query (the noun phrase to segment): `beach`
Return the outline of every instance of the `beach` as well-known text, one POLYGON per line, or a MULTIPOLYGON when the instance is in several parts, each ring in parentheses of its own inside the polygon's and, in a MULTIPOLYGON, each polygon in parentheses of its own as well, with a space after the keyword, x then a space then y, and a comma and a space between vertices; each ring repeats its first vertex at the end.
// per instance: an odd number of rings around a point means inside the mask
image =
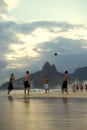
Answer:
POLYGON ((43 92, 32 92, 31 91, 30 96, 24 96, 23 91, 12 91, 10 95, 7 95, 6 91, 5 91, 1 93, 0 94, 0 130, 71 130, 75 129, 74 130, 80 129, 78 130, 87 130, 87 93, 85 92, 81 92, 77 93, 69 92, 68 96, 67 94, 62 95, 60 91, 50 91, 49 93, 45 94, 43 90, 43 92))

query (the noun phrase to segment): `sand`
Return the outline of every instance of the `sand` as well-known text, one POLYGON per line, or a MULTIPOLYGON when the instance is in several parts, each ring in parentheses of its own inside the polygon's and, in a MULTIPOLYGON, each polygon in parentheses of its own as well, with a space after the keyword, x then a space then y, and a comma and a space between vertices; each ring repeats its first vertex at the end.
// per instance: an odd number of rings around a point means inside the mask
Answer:
MULTIPOLYGON (((44 98, 49 97, 56 97, 56 98, 60 97, 61 99, 61 97, 74 98, 87 98, 87 92, 86 91, 80 92, 73 92, 70 90, 67 95, 67 93, 62 94, 61 91, 57 90, 51 90, 47 93, 44 92, 44 89, 43 91, 37 92, 30 92, 30 95, 28 96, 26 93, 26 97, 30 97, 31 98, 36 97, 40 97, 38 98, 42 97, 46 97, 44 98)), ((0 96, 12 96, 15 98, 16 97, 25 97, 24 92, 23 90, 14 90, 12 91, 11 91, 10 95, 7 94, 7 91, 3 91, 5 92, 3 93, 4 92, 0 93, 0 96)))
MULTIPOLYGON (((67 93, 62 94, 61 91, 54 90, 56 91, 51 90, 47 93, 43 92, 45 91, 39 92, 30 92, 29 98, 30 96, 31 98, 34 97, 57 97, 55 98, 61 97, 74 98, 87 98, 87 92, 86 91, 80 92, 75 92, 69 91, 67 95, 67 93)), ((24 91, 23 90, 19 91, 21 90, 13 90, 10 95, 14 97, 20 96, 23 97, 25 96, 24 93, 24 91)), ((7 96, 9 95, 5 93, 4 95, 7 96)), ((26 97, 28 96, 26 93, 26 97)), ((3 95, 4 94, 0 95, 3 96, 3 95)))
POLYGON ((30 92, 30 96, 24 96, 23 90, 21 91, 14 91, 16 90, 12 91, 10 95, 7 94, 7 91, 0 93, 0 130, 59 130, 78 130, 76 129, 83 130, 87 130, 87 106, 87 92, 82 92, 77 93, 69 92, 68 96, 67 94, 62 95, 60 91, 52 92, 54 91, 49 91, 49 93, 45 94, 43 90, 43 92, 30 92))
POLYGON ((62 94, 59 92, 48 92, 47 94, 43 93, 32 93, 31 92, 30 97, 67 97, 71 98, 69 97, 77 98, 75 97, 83 98, 87 98, 87 92, 83 92, 79 93, 81 92, 77 93, 69 92, 68 95, 66 93, 62 94))

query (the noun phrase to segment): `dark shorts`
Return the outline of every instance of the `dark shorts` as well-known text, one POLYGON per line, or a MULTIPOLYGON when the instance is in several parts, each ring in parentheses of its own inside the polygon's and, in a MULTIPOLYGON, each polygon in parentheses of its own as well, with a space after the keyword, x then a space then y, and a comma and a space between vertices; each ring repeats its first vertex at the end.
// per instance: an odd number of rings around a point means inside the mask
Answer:
POLYGON ((62 87, 62 91, 63 90, 67 91, 67 81, 63 81, 62 87))
POLYGON ((9 83, 8 88, 8 90, 13 90, 13 84, 11 83, 9 83))
POLYGON ((24 84, 25 89, 26 88, 30 88, 30 85, 28 81, 25 81, 24 84))

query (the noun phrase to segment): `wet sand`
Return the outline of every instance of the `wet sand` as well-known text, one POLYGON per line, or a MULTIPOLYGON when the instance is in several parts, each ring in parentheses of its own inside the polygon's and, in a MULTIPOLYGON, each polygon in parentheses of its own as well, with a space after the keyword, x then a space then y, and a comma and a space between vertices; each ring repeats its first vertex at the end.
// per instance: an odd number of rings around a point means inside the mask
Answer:
POLYGON ((31 92, 30 97, 61 97, 74 98, 87 98, 87 92, 83 91, 85 92, 78 92, 72 93, 74 92, 69 92, 68 95, 66 93, 62 94, 60 93, 62 92, 57 91, 59 92, 48 92, 47 94, 43 92, 44 93, 32 93, 31 92))
POLYGON ((26 96, 26 98, 23 94, 23 93, 12 92, 10 96, 9 96, 6 94, 1 94, 0 97, 0 130, 78 130, 76 129, 83 130, 87 130, 87 94, 86 92, 80 93, 74 93, 70 92, 67 96, 66 94, 62 95, 61 94, 60 92, 49 92, 48 94, 42 93, 31 93, 30 97, 26 96))
MULTIPOLYGON (((68 96, 66 93, 62 94, 61 95, 61 91, 57 90, 54 91, 52 90, 47 93, 44 92, 44 89, 43 91, 37 92, 30 92, 30 97, 29 95, 30 98, 37 97, 35 98, 40 97, 57 97, 55 98, 61 97, 74 98, 87 98, 87 92, 86 91, 80 92, 72 92, 71 89, 68 93, 68 96)), ((17 97, 24 97, 24 91, 22 90, 15 90, 13 91, 12 91, 10 95, 14 97, 14 98, 17 97)), ((3 91, 1 94, 0 92, 0 96, 8 96, 7 92, 5 90, 3 94, 3 91)), ((27 93, 26 96, 27 98, 27 93)))

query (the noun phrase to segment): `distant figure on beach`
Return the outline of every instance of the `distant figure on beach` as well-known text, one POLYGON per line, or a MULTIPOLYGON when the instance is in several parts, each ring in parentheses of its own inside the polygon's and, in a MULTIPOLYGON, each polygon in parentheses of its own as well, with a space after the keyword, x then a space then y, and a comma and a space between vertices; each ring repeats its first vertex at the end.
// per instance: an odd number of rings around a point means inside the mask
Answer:
POLYGON ((85 84, 85 89, 87 92, 87 84, 85 84))
POLYGON ((14 89, 13 84, 13 83, 15 79, 14 74, 12 73, 9 79, 8 92, 9 95, 10 93, 10 91, 14 89))
POLYGON ((67 85, 68 77, 68 71, 65 71, 64 74, 63 82, 62 87, 62 95, 65 91, 68 95, 68 89, 67 85))
POLYGON ((76 93, 76 85, 74 84, 72 88, 74 93, 75 91, 76 93))
POLYGON ((43 82, 44 82, 44 86, 45 92, 46 94, 49 90, 49 86, 48 83, 49 81, 47 77, 48 76, 45 76, 43 82))
POLYGON ((29 96, 30 88, 30 76, 29 71, 26 71, 26 74, 23 81, 24 85, 24 93, 26 96, 26 89, 28 92, 27 93, 29 96))
POLYGON ((76 88, 76 92, 79 92, 79 85, 77 83, 76 88))
POLYGON ((83 85, 81 83, 80 88, 81 93, 83 90, 83 85))

